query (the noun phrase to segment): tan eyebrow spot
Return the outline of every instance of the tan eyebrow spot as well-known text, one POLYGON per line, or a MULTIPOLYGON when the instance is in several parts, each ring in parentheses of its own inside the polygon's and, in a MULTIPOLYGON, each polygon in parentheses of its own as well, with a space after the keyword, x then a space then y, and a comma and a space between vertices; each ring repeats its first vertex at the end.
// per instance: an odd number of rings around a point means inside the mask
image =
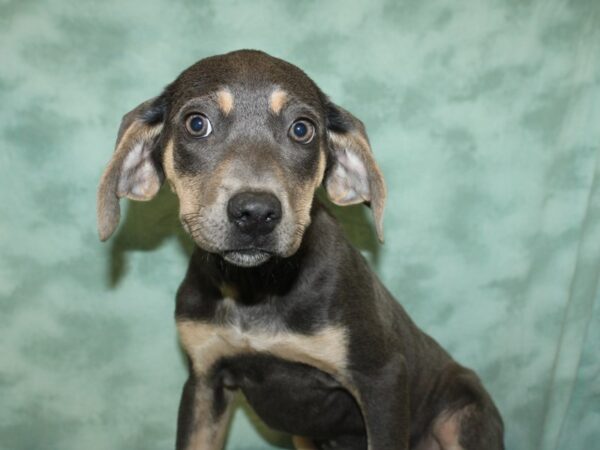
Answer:
POLYGON ((218 105, 225 115, 229 114, 233 108, 234 104, 234 99, 232 93, 227 89, 221 89, 216 93, 218 105))
POLYGON ((281 89, 276 89, 271 93, 269 101, 269 106, 272 112, 276 114, 280 113, 288 98, 287 92, 281 89))

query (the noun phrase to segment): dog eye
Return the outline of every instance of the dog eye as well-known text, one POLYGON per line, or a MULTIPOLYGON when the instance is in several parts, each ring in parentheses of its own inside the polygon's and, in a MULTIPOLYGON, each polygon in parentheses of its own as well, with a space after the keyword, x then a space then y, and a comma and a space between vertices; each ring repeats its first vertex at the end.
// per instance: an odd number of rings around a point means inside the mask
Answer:
POLYGON ((203 138, 208 136, 212 131, 212 126, 208 118, 201 114, 196 113, 188 116, 186 120, 186 129, 191 135, 195 137, 199 137, 203 138))
POLYGON ((315 128, 313 124, 309 121, 305 119, 301 119, 294 122, 290 128, 289 134, 292 139, 300 143, 305 144, 311 142, 315 134, 315 128))

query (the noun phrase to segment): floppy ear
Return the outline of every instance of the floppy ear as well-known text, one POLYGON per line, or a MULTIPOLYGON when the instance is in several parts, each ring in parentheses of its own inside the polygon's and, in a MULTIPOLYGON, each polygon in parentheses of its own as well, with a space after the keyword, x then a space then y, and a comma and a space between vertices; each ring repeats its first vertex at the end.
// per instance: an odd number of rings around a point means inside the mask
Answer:
POLYGON ((381 172, 374 159, 373 155, 363 123, 346 110, 329 102, 327 106, 327 128, 330 156, 324 183, 328 196, 333 203, 344 206, 360 203, 366 203, 372 208, 378 241, 383 242, 383 213, 386 195, 386 186, 381 172))
POLYGON ((114 153, 101 178, 97 196, 97 223, 100 240, 104 241, 112 235, 118 225, 120 217, 119 198, 126 197, 135 200, 147 201, 151 199, 157 194, 164 179, 164 175, 158 163, 154 160, 153 153, 163 127, 164 109, 156 99, 150 99, 137 107, 124 116, 121 123, 114 153))

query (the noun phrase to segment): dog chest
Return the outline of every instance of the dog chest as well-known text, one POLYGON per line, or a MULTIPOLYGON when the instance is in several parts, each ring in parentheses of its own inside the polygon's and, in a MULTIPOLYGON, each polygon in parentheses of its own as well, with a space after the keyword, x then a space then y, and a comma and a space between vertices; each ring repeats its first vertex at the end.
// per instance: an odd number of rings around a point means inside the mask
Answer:
POLYGON ((177 327, 181 343, 192 362, 195 374, 206 374, 215 363, 223 358, 246 354, 267 354, 275 356, 284 360, 303 363, 317 368, 331 374, 343 374, 347 366, 347 337, 344 329, 337 326, 327 326, 311 334, 301 334, 279 329, 257 328, 243 329, 235 325, 227 325, 188 320, 178 320, 177 327))
MULTIPOLYGON (((333 439, 340 435, 364 435, 364 425, 359 407, 351 393, 332 377, 320 370, 303 364, 285 361, 275 357, 262 354, 246 354, 221 360, 215 367, 213 381, 230 389, 238 389, 242 392, 252 408, 262 420, 272 428, 292 434, 307 436, 316 436, 333 439)), ((366 448, 366 443, 360 448, 366 448)))

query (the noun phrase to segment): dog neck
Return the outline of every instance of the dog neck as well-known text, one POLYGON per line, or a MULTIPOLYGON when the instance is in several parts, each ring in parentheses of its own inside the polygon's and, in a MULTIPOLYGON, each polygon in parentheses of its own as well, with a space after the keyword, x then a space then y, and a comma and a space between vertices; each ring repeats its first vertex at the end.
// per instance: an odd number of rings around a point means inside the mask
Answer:
POLYGON ((322 249, 328 236, 335 232, 330 225, 333 219, 321 204, 315 199, 311 212, 311 223, 305 231, 302 242, 298 250, 291 256, 286 258, 274 257, 259 266, 247 268, 236 266, 226 261, 219 255, 207 252, 198 247, 194 253, 192 266, 196 276, 200 276, 204 289, 208 288, 218 296, 232 298, 241 303, 249 305, 259 303, 274 297, 284 297, 291 291, 297 289, 301 278, 307 270, 314 272, 316 267, 322 262, 322 249), (310 268, 306 262, 310 260, 310 268))

